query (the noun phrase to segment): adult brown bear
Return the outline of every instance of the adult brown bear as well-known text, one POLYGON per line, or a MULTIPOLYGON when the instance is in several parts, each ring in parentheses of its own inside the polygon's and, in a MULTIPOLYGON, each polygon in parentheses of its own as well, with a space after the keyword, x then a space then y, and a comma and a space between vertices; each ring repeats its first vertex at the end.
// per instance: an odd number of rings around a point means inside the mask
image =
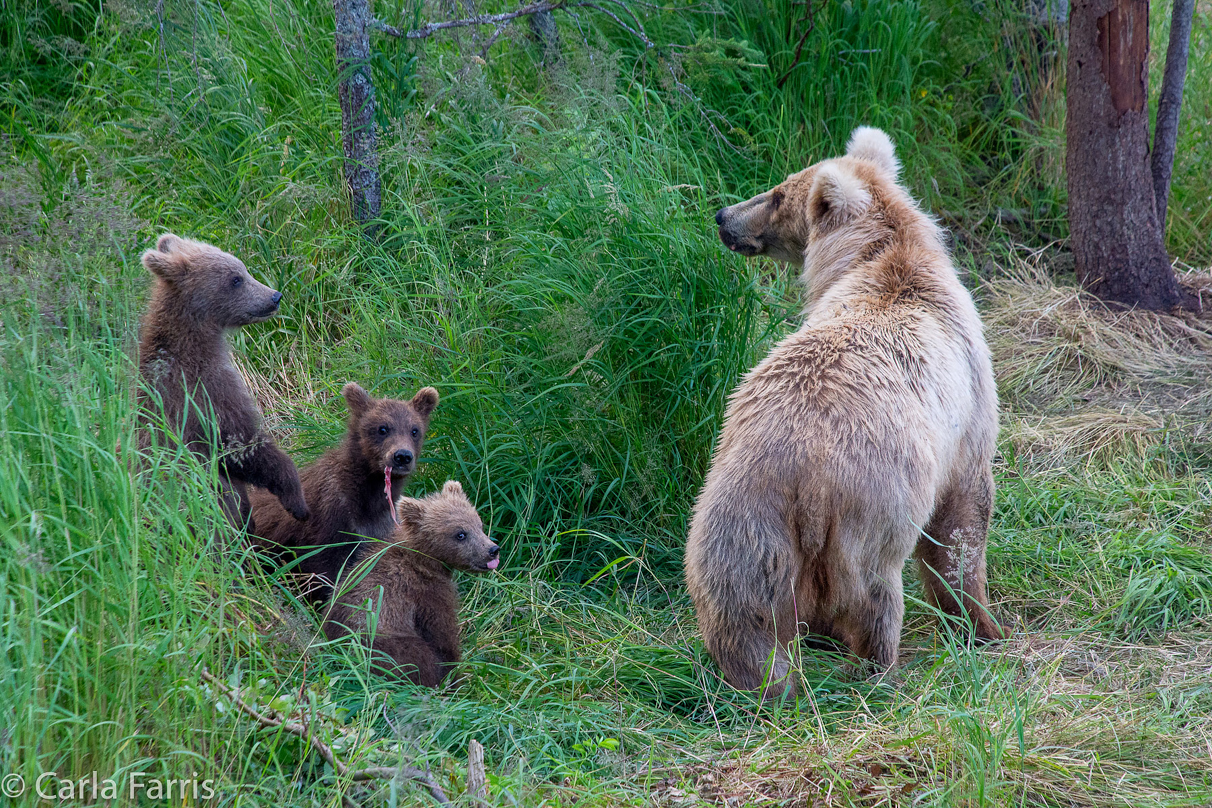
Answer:
POLYGON ((903 615, 902 568, 915 553, 928 598, 947 614, 967 614, 978 639, 1002 638, 1003 632, 988 610, 984 545, 994 495, 991 465, 997 429, 997 404, 990 357, 972 299, 957 277, 938 228, 898 183, 899 165, 890 139, 881 131, 863 127, 853 133, 846 155, 814 164, 762 195, 720 211, 716 218, 724 245, 744 255, 765 255, 801 265, 808 298, 803 325, 748 374, 730 400, 716 452, 691 520, 685 563, 688 583, 707 648, 732 685, 772 696, 796 692, 790 669, 793 644, 802 633, 829 636, 885 669, 896 664, 903 615))

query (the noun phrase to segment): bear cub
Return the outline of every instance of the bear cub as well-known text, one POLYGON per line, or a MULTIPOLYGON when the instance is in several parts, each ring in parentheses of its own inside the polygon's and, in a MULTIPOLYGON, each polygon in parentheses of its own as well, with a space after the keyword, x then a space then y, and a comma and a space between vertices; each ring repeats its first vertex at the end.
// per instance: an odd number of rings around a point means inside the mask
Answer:
POLYGON ((295 570, 306 576, 303 594, 316 607, 328 602, 335 582, 361 542, 367 539, 386 541, 392 536, 396 522, 395 501, 399 498, 405 481, 415 470, 432 413, 440 401, 435 388, 423 387, 411 400, 375 399, 356 383, 349 382, 342 391, 350 413, 345 439, 300 472, 303 490, 313 514, 306 523, 293 519, 267 491, 252 491, 253 520, 264 550, 298 558, 295 570))
POLYGON ((486 535, 482 520, 458 481, 448 481, 441 490, 422 499, 402 498, 397 507, 401 523, 387 545, 365 542, 339 584, 323 626, 326 636, 332 640, 350 634, 361 634, 376 654, 375 665, 384 672, 423 686, 437 686, 460 660, 460 629, 457 617, 458 595, 451 571, 489 572, 498 568, 500 547, 486 535), (371 637, 368 617, 377 612, 371 637))
POLYGON ((297 520, 307 520, 309 512, 294 462, 261 429, 261 413, 233 362, 224 331, 265 320, 277 313, 282 294, 254 280, 241 260, 208 244, 164 233, 154 249, 144 252, 141 263, 154 275, 154 286, 143 322, 139 352, 139 370, 142 381, 137 394, 141 448, 151 445, 162 405, 165 423, 202 459, 210 458, 213 446, 219 446, 221 466, 221 495, 224 511, 237 528, 248 524, 251 505, 246 486, 250 484, 264 489, 297 520))

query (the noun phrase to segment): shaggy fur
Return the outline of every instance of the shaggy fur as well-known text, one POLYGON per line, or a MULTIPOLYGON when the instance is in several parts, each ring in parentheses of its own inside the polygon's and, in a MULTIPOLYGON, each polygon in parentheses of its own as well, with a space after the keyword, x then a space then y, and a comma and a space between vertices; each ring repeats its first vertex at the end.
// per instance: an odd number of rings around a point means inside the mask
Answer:
POLYGON ((994 495, 991 467, 997 428, 997 402, 989 353, 972 299, 956 275, 938 229, 897 182, 898 166, 890 139, 878 130, 858 129, 845 156, 813 165, 759 196, 718 213, 721 239, 732 250, 802 263, 808 299, 803 325, 748 374, 730 399, 720 440, 691 521, 685 560, 687 580, 706 645, 732 685, 771 696, 796 692, 789 670, 793 641, 801 634, 825 635, 885 669, 896 664, 903 614, 902 567, 915 554, 929 600, 950 615, 966 614, 979 639, 1001 638, 1004 633, 988 612, 984 543, 994 495))
POLYGON ((257 535, 266 551, 297 557, 296 571, 304 574, 303 594, 316 606, 326 602, 340 573, 363 539, 389 540, 394 530, 392 503, 400 496, 405 480, 415 469, 432 413, 440 400, 433 387, 424 387, 409 401, 371 398, 358 384, 350 382, 342 389, 350 414, 347 433, 342 442, 301 471, 302 486, 313 515, 305 524, 292 518, 267 491, 252 491, 253 516, 257 535))
POLYGON ((237 528, 248 524, 250 506, 246 484, 264 487, 297 519, 308 519, 309 513, 294 463, 261 429, 261 414, 234 364, 224 334, 225 330, 262 321, 276 314, 282 294, 254 280, 239 259, 210 245, 166 234, 142 256, 142 262, 155 278, 149 306, 143 321, 138 363, 143 382, 138 391, 138 406, 142 423, 141 440, 145 448, 155 437, 154 425, 162 424, 175 432, 200 457, 209 458, 214 447, 219 446, 222 477, 221 495, 225 512, 237 528))
POLYGON ((375 663, 382 671, 424 686, 437 686, 460 659, 460 630, 458 620, 458 591, 452 579, 452 569, 483 573, 497 568, 500 548, 486 535, 481 519, 458 482, 448 481, 441 491, 422 499, 402 499, 398 506, 401 523, 386 546, 368 542, 359 549, 354 566, 343 577, 323 626, 326 636, 332 640, 350 633, 362 635, 375 653, 375 663), (368 628, 368 614, 376 614, 373 635, 368 628))

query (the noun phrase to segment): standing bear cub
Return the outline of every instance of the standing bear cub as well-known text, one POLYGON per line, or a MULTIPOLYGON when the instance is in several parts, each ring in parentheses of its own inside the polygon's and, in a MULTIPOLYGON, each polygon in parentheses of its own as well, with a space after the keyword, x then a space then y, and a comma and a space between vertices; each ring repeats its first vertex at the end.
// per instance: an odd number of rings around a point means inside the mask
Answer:
POLYGON ((366 539, 389 540, 396 526, 395 501, 400 497, 405 479, 415 471, 432 413, 440 401, 434 387, 421 388, 410 401, 372 398, 362 387, 350 381, 342 391, 350 413, 345 439, 301 471, 302 487, 313 514, 305 524, 294 520, 267 491, 252 491, 253 516, 257 537, 263 540, 264 549, 272 553, 283 551, 298 558, 296 570, 307 576, 303 594, 317 607, 328 601, 334 583, 360 543, 366 539))
POLYGON ((685 562, 687 581, 707 648, 731 684, 769 696, 796 693, 790 670, 792 646, 800 634, 825 635, 885 669, 896 664, 903 617, 902 567, 914 553, 929 601, 950 615, 966 614, 978 638, 986 641, 1004 636, 987 608, 985 546, 994 491, 991 468, 997 428, 997 404, 990 357, 972 299, 957 277, 939 229, 898 182, 899 165, 890 139, 880 130, 860 128, 853 133, 846 155, 810 166, 764 194, 720 211, 716 219, 723 244, 742 255, 764 255, 802 265, 808 300, 801 328, 776 346, 732 394, 711 466, 691 519, 685 562))
POLYGON ((354 564, 344 573, 323 626, 326 636, 333 640, 351 633, 364 635, 376 657, 375 663, 382 671, 424 686, 437 686, 460 659, 460 631, 458 619, 458 591, 452 579, 451 570, 482 572, 495 570, 499 562, 499 547, 486 535, 481 518, 457 481, 448 481, 441 491, 421 499, 402 499, 397 506, 401 523, 387 545, 368 542, 360 546, 354 564), (372 629, 368 615, 376 614, 372 629))
POLYGON ((144 252, 141 263, 156 277, 148 309, 143 321, 139 352, 140 386, 137 395, 143 448, 154 439, 153 425, 160 421, 161 407, 164 421, 200 457, 209 458, 215 446, 220 451, 222 502, 226 515, 238 528, 248 524, 250 505, 246 484, 264 487, 295 519, 307 520, 309 513, 295 465, 261 429, 261 413, 234 365, 224 331, 265 320, 277 313, 282 294, 254 280, 240 259, 207 244, 167 234, 160 236, 155 249, 144 252))

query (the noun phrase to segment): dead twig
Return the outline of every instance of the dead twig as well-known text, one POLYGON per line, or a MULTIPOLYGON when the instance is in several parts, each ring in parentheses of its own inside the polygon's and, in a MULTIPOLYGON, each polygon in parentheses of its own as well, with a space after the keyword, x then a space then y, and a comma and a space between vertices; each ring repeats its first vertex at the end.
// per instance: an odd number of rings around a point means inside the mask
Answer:
POLYGON ((792 62, 787 69, 776 81, 776 87, 781 90, 801 58, 802 50, 807 39, 815 29, 815 0, 806 0, 806 11, 804 17, 796 24, 808 23, 796 45, 792 62))
POLYGON ((202 670, 201 678, 216 688, 242 712, 267 728, 279 728, 302 739, 318 752, 331 766, 339 777, 347 777, 354 782, 363 782, 373 780, 393 780, 397 778, 411 780, 425 787, 439 804, 448 806, 449 800, 442 789, 425 771, 412 767, 374 767, 352 770, 337 758, 329 746, 314 736, 304 724, 280 716, 273 710, 262 713, 242 699, 237 689, 230 687, 206 670, 202 670))

